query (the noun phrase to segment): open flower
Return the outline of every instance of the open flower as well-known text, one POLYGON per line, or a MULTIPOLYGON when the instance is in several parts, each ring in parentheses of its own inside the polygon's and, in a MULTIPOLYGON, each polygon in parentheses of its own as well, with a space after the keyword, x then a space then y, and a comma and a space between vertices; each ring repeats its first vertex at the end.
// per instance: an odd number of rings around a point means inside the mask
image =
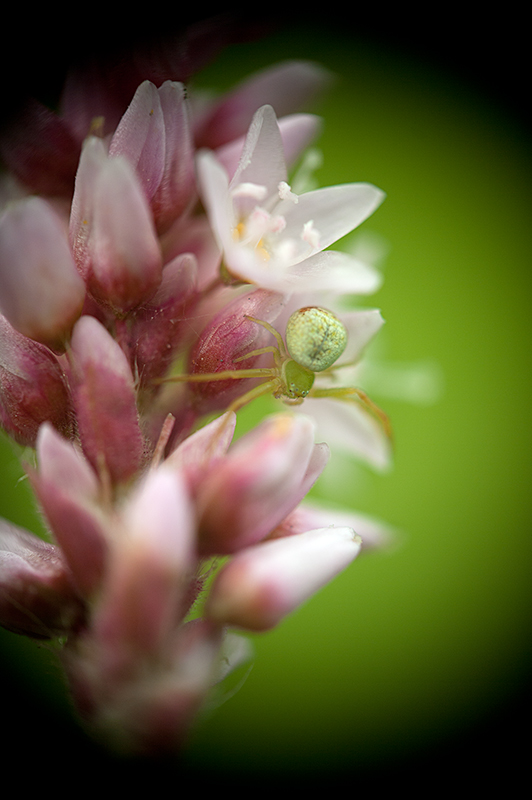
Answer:
POLYGON ((200 151, 197 165, 200 192, 215 234, 223 251, 225 267, 233 278, 287 294, 327 289, 345 293, 363 294, 374 291, 380 283, 380 277, 373 269, 343 253, 324 250, 363 222, 380 204, 385 197, 382 191, 367 183, 346 184, 316 190, 297 196, 289 187, 281 135, 275 113, 271 106, 265 105, 256 112, 248 132, 237 170, 231 180, 212 152, 200 151))

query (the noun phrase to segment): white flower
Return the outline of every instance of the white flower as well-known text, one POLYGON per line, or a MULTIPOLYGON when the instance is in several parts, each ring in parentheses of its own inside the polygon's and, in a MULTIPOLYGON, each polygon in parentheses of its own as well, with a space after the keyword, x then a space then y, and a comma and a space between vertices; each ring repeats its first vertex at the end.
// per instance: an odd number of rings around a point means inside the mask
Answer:
POLYGON ((382 191, 367 183, 346 184, 315 190, 296 196, 287 182, 287 173, 280 129, 273 108, 266 104, 256 112, 247 134, 237 170, 231 180, 213 152, 201 151, 197 163, 200 192, 214 232, 222 251, 226 268, 234 277, 270 290, 287 293, 328 290, 362 295, 375 291, 380 284, 380 276, 374 269, 346 254, 325 249, 358 226, 378 207, 384 198, 382 191))

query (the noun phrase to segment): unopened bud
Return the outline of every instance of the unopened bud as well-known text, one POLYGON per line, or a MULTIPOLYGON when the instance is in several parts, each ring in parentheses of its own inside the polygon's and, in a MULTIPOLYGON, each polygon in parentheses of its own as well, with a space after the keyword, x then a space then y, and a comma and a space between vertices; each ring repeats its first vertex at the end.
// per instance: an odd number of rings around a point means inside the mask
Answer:
POLYGON ((0 315, 0 424, 20 445, 34 447, 39 427, 44 422, 48 421, 61 433, 68 438, 72 432, 72 409, 69 391, 64 374, 55 355, 45 346, 22 335, 11 326, 4 317, 0 315))
MULTIPOLYGON (((191 354, 189 370, 191 374, 220 372, 229 370, 250 369, 257 366, 260 355, 239 361, 247 353, 271 343, 271 334, 262 326, 247 318, 251 316, 270 323, 274 321, 283 308, 283 298, 280 294, 258 289, 240 297, 220 311, 202 332, 191 354)), ((256 383, 255 378, 239 380, 231 379, 208 382, 195 382, 190 384, 190 390, 195 408, 203 414, 227 408, 232 401, 243 394, 256 383)))
POLYGON ((114 484, 132 477, 140 466, 143 455, 143 442, 136 405, 134 382, 129 364, 121 348, 101 324, 94 317, 84 316, 76 324, 72 338, 73 385, 73 401, 76 412, 79 433, 85 455, 98 474, 106 473, 114 484))
POLYGON ((205 475, 198 491, 199 527, 200 549, 208 553, 231 553, 255 543, 266 537, 299 503, 325 467, 328 457, 328 447, 314 444, 314 427, 311 420, 301 415, 295 416, 279 414, 265 420, 255 429, 236 442, 222 462, 205 475))
POLYGON ((361 539, 351 529, 331 527, 310 531, 287 538, 266 542, 240 552, 227 563, 218 574, 208 599, 206 611, 208 617, 221 624, 233 625, 254 631, 262 631, 270 629, 344 569, 360 552, 361 539))
POLYGON ((0 308, 13 327, 26 336, 48 345, 55 349, 62 350, 70 335, 73 326, 81 313, 85 295, 85 286, 77 270, 67 241, 66 228, 51 206, 44 200, 38 197, 30 197, 8 206, 0 220, 0 308))
POLYGON ((83 605, 71 582, 69 571, 58 548, 40 539, 32 534, 5 521, 0 519, 0 624, 11 631, 31 637, 47 639, 68 632, 83 617, 83 605))

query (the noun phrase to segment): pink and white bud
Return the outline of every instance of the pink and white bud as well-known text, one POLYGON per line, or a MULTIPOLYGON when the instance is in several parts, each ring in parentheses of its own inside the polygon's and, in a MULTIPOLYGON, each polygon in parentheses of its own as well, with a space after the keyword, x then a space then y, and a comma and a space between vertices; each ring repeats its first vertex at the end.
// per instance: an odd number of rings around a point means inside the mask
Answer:
POLYGON ((72 409, 70 395, 65 376, 56 357, 47 347, 24 336, 17 331, 0 314, 0 424, 4 430, 20 444, 24 446, 34 447, 40 425, 48 420, 59 432, 68 437, 72 434, 72 409))
POLYGON ((180 749, 201 706, 219 675, 223 641, 223 630, 212 622, 198 619, 187 623, 177 630, 170 648, 161 653, 152 661, 138 660, 134 673, 113 676, 107 675, 98 645, 89 637, 66 648, 64 660, 76 705, 91 728, 111 749, 130 755, 174 754, 180 749))
POLYGON ((101 650, 106 673, 110 676, 134 672, 139 658, 154 657, 165 651, 172 633, 186 611, 185 590, 195 568, 195 524, 192 506, 184 480, 179 473, 163 466, 149 472, 125 505, 118 518, 108 560, 105 581, 101 591, 93 622, 93 635, 101 650))
POLYGON ((199 525, 199 546, 202 553, 232 553, 261 541, 296 507, 317 479, 327 463, 329 452, 325 444, 314 444, 314 425, 310 419, 301 415, 279 414, 265 420, 256 428, 236 442, 222 462, 207 473, 198 489, 197 502, 199 525))
POLYGON ((70 220, 70 239, 78 268, 84 277, 89 291, 99 302, 120 314, 126 313, 150 297, 156 290, 161 280, 162 260, 150 210, 141 183, 132 166, 124 156, 108 157, 101 139, 89 137, 83 148, 77 175, 70 220))
POLYGON ((193 147, 183 84, 166 80, 158 90, 151 81, 144 81, 138 88, 130 105, 121 120, 110 143, 109 153, 111 157, 122 155, 134 166, 152 211, 158 233, 164 231, 184 210, 189 203, 194 189, 193 147))
MULTIPOLYGON (((232 370, 250 369, 259 365, 261 356, 255 356, 241 361, 237 360, 253 350, 273 343, 273 337, 265 328, 246 318, 250 316, 271 323, 275 320, 283 307, 284 300, 282 295, 264 290, 255 290, 240 297, 222 309, 203 330, 191 353, 189 364, 190 374, 211 373, 232 370)), ((207 382, 190 383, 189 390, 194 408, 203 414, 227 408, 232 401, 243 394, 257 383, 256 378, 245 378, 241 380, 232 379, 207 382)))
POLYGON ((72 252, 78 269, 86 283, 91 267, 91 257, 89 249, 89 243, 93 225, 94 202, 93 200, 96 182, 107 158, 107 152, 103 140, 96 136, 88 136, 83 143, 75 180, 75 188, 71 206, 69 224, 69 239, 72 252))
POLYGON ((182 470, 192 494, 196 493, 205 475, 208 471, 220 466, 223 458, 226 454, 234 434, 236 423, 236 416, 234 412, 228 412, 212 421, 184 439, 166 459, 165 464, 168 468, 182 470))
POLYGON ((88 278, 88 289, 99 301, 120 313, 126 313, 150 297, 159 286, 162 274, 162 260, 150 212, 140 186, 132 168, 124 158, 108 158, 96 182, 93 200, 94 206, 90 236, 91 271, 88 278))
POLYGON ((131 349, 138 373, 140 386, 144 387, 157 378, 163 377, 176 356, 176 352, 189 330, 187 310, 196 293, 197 283, 197 261, 193 253, 183 253, 165 265, 160 286, 150 300, 137 311, 131 329, 131 349))
POLYGON ((165 155, 165 138, 164 119, 158 91, 154 84, 145 80, 138 88, 128 108, 122 117, 109 145, 109 153, 110 157, 124 156, 135 169, 148 201, 150 201, 158 187, 163 175, 165 155))
POLYGON ((162 234, 178 216, 184 212, 195 192, 194 163, 194 151, 184 87, 182 83, 167 81, 158 89, 164 118, 165 132, 165 166, 162 178, 152 199, 151 206, 158 232, 162 234))
POLYGON ((28 532, 0 519, 0 624, 8 630, 31 637, 45 639, 65 634, 75 627, 84 617, 83 604, 73 585, 68 568, 59 549, 28 532))
POLYGON ((218 573, 208 598, 206 606, 206 616, 219 623, 243 628, 253 631, 263 631, 271 629, 349 565, 360 551, 361 539, 352 529, 328 527, 299 534, 288 538, 265 542, 238 553, 218 573))
POLYGON ((29 472, 31 483, 55 538, 60 546, 71 573, 73 581, 83 597, 90 597, 99 586, 103 575, 110 533, 109 522, 99 503, 99 486, 95 474, 76 447, 59 436, 50 425, 46 424, 41 427, 37 441, 38 470, 29 472))
POLYGON ((144 446, 138 416, 133 376, 126 357, 118 344, 94 317, 84 316, 77 323, 73 332, 71 346, 71 356, 73 376, 73 402, 76 412, 79 435, 86 456, 95 470, 102 477, 106 475, 113 483, 129 480, 139 468, 143 460, 144 446))
POLYGON ((64 224, 49 204, 39 197, 30 197, 9 205, 0 219, 0 309, 14 328, 24 335, 61 351, 70 335, 73 326, 81 313, 85 295, 85 286, 76 268, 68 243, 64 224))

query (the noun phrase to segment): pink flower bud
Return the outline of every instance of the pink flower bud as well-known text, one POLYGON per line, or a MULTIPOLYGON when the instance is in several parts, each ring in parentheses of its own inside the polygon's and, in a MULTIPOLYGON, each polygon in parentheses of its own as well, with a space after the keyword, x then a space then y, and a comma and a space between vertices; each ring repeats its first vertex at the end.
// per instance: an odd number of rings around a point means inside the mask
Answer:
POLYGON ((192 142, 185 99, 184 85, 167 80, 158 90, 150 81, 144 81, 138 88, 111 141, 109 151, 110 156, 124 155, 136 169, 152 211, 158 232, 164 231, 183 211, 191 198, 194 187, 193 154, 192 142))
POLYGON ((150 201, 158 187, 163 174, 165 154, 165 138, 164 119, 158 91, 154 84, 145 80, 138 88, 127 110, 123 116, 110 142, 109 156, 124 156, 135 169, 147 199, 150 201))
POLYGON ((68 569, 58 548, 5 521, 0 519, 0 624, 9 630, 32 637, 46 639, 66 633, 82 620, 84 612, 83 605, 72 584, 68 569))
POLYGON ((97 181, 95 188, 93 222, 90 243, 92 271, 88 283, 91 293, 103 303, 122 313, 127 312, 151 296, 159 285, 161 279, 162 261, 151 217, 141 190, 132 169, 124 158, 108 159, 97 181))
POLYGON ((65 436, 69 437, 72 432, 72 409, 69 391, 64 374, 57 359, 48 348, 24 336, 10 326, 6 319, 0 315, 0 424, 20 445, 34 447, 39 427, 43 422, 48 421, 65 436))
POLYGON ((73 401, 76 412, 79 433, 85 455, 97 473, 102 476, 106 474, 113 483, 127 480, 138 470, 143 458, 143 440, 139 424, 133 377, 126 357, 118 344, 94 317, 84 316, 77 323, 73 332, 71 347, 73 370, 73 401))
POLYGON ((92 224, 94 209, 93 197, 97 178, 102 169, 107 157, 107 153, 102 139, 96 136, 90 136, 84 141, 75 180, 75 189, 71 206, 69 225, 69 238, 71 247, 78 270, 86 282, 88 278, 91 266, 91 257, 89 249, 89 242, 92 229, 92 224))
POLYGON ((68 243, 65 229, 62 222, 46 201, 38 197, 30 197, 8 206, 0 220, 0 308, 13 327, 24 335, 57 349, 63 349, 65 341, 69 338, 72 327, 80 315, 85 295, 85 286, 77 271, 68 243))
POLYGON ((325 467, 328 457, 327 445, 314 445, 314 427, 310 419, 301 415, 293 416, 279 414, 265 420, 256 428, 236 442, 223 460, 204 476, 197 495, 200 549, 204 553, 231 553, 254 544, 267 536, 299 503, 325 467))
POLYGON ((200 707, 219 674, 224 631, 212 622, 200 619, 188 622, 176 631, 172 647, 150 663, 139 660, 132 674, 108 675, 99 645, 90 635, 66 648, 64 660, 76 704, 93 731, 114 749, 122 753, 144 755, 175 754, 181 746, 200 707))
POLYGON ((184 480, 178 473, 163 466, 148 473, 124 507, 118 520, 109 556, 105 582, 100 595, 93 625, 95 639, 99 642, 109 675, 135 671, 137 658, 157 655, 167 646, 169 637, 185 612, 184 603, 185 589, 195 567, 195 527, 192 507, 184 480))
POLYGON ((221 466, 221 462, 227 451, 233 437, 236 424, 236 415, 232 412, 228 412, 207 424, 194 433, 188 436, 165 460, 165 464, 168 468, 182 470, 192 493, 196 493, 207 471, 221 466))
POLYGON ((152 209, 158 231, 163 233, 178 216, 184 212, 195 192, 194 151, 184 87, 182 83, 167 81, 159 88, 159 92, 164 118, 166 138, 165 167, 162 179, 152 200, 152 209))
POLYGON ((206 613, 208 617, 221 624, 233 625, 255 631, 263 631, 272 628, 345 568, 360 552, 361 539, 349 528, 337 528, 329 527, 303 533, 287 538, 263 543, 240 552, 225 565, 218 574, 207 601, 206 613))
MULTIPOLYGON (((235 361, 247 353, 272 343, 273 337, 265 328, 245 317, 250 316, 270 323, 274 321, 282 309, 284 300, 281 295, 264 290, 255 290, 238 298, 220 311, 202 332, 191 354, 189 373, 211 373, 229 370, 249 369, 258 365, 261 357, 257 356, 240 361, 235 361)), ((204 414, 227 408, 232 401, 242 395, 258 382, 255 378, 240 380, 232 379, 208 382, 191 383, 189 389, 194 407, 199 413, 204 414)))
POLYGON ((151 214, 142 188, 133 168, 124 157, 108 158, 100 140, 92 136, 84 145, 77 176, 70 221, 70 235, 76 260, 90 292, 100 302, 120 314, 126 313, 150 297, 156 290, 161 280, 162 260, 151 214))
POLYGON ((197 277, 197 261, 192 253, 183 253, 165 266, 161 284, 149 302, 140 308, 135 316, 131 331, 132 351, 141 387, 148 385, 155 379, 164 376, 173 360, 185 334, 189 332, 189 326, 182 321, 187 318, 187 309, 195 294, 197 277))
POLYGON ((100 584, 107 552, 108 522, 99 505, 99 487, 95 474, 74 446, 60 437, 50 426, 45 424, 41 428, 37 441, 38 471, 30 471, 30 479, 55 538, 61 548, 72 575, 73 580, 82 596, 90 597, 100 584))

